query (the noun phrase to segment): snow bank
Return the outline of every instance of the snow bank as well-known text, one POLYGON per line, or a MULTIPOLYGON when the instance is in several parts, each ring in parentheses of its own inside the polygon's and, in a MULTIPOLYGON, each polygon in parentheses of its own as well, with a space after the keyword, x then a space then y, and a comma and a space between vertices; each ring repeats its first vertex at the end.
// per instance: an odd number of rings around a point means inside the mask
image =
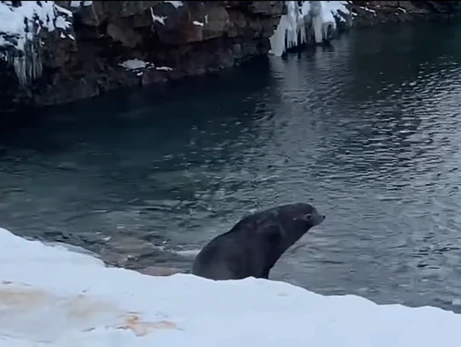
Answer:
POLYGON ((20 7, 14 7, 11 1, 2 1, 0 4, 0 59, 6 60, 13 65, 20 84, 25 85, 33 79, 40 76, 42 69, 40 51, 40 44, 38 35, 42 29, 51 32, 58 30, 60 31, 60 37, 71 37, 65 33, 72 25, 71 21, 72 17, 71 12, 55 4, 54 1, 22 1, 20 7))
POLYGON ((314 33, 314 39, 316 43, 320 43, 329 37, 329 32, 336 29, 335 17, 340 21, 346 21, 339 13, 348 14, 347 1, 302 1, 300 6, 298 1, 286 1, 287 15, 282 15, 279 23, 273 35, 270 39, 271 48, 270 53, 276 56, 281 56, 290 48, 299 46, 307 42, 307 30, 311 23, 314 33))
POLYGON ((153 277, 122 269, 106 268, 101 261, 86 254, 73 253, 64 247, 48 246, 39 242, 27 241, 0 227, 0 346, 17 347, 67 347, 71 346, 102 347, 124 346, 137 347, 167 346, 216 347, 254 346, 279 347, 285 345, 292 347, 359 347, 457 346, 461 337, 461 315, 429 307, 415 309, 398 305, 380 306, 357 296, 325 297, 285 283, 252 279, 216 282, 189 275, 180 274, 167 277, 153 277))

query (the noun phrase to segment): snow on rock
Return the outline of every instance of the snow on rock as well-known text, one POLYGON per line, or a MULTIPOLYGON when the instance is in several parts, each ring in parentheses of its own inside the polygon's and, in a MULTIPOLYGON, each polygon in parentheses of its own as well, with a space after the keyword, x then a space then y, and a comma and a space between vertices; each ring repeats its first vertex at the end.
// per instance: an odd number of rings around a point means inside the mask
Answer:
POLYGON ((93 3, 93 1, 72 1, 71 0, 70 5, 73 8, 77 8, 91 6, 93 3))
POLYGON ((174 70, 170 67, 166 66, 162 66, 154 68, 159 71, 170 71, 174 70))
POLYGON ((120 64, 119 65, 123 67, 127 70, 129 70, 136 74, 137 76, 141 76, 143 75, 145 70, 151 69, 155 67, 154 63, 147 62, 137 59, 130 59, 132 60, 127 60, 120 64))
MULTIPOLYGON (((359 6, 359 8, 363 9, 363 10, 371 13, 376 16, 376 11, 367 7, 363 6, 359 6)), ((400 9, 399 7, 398 9, 400 9)))
POLYGON ((307 42, 307 28, 311 23, 314 30, 314 38, 316 43, 321 43, 324 39, 328 39, 330 31, 336 29, 335 17, 340 21, 346 21, 338 12, 348 14, 347 1, 286 1, 287 15, 282 15, 279 23, 273 35, 270 39, 271 48, 270 53, 276 56, 281 56, 290 48, 299 46, 307 42))
POLYGON ((149 62, 147 62, 137 59, 130 59, 132 60, 127 60, 120 64, 119 65, 130 71, 134 72, 137 76, 141 76, 144 72, 146 70, 151 69, 155 69, 159 71, 170 71, 174 70, 170 67, 164 66, 156 67, 153 63, 149 62))
MULTIPOLYGON (((165 16, 157 16, 154 12, 153 8, 150 8, 151 16, 153 22, 157 22, 163 25, 165 25, 165 19, 167 19, 167 17, 165 16)), ((184 5, 182 1, 164 1, 164 3, 168 3, 175 7, 176 9, 184 5)))
POLYGON ((51 32, 57 30, 61 31, 60 37, 68 37, 67 31, 72 27, 72 13, 69 11, 55 4, 54 1, 22 1, 20 6, 14 7, 12 1, 2 1, 0 4, 0 59, 4 59, 14 67, 18 80, 21 85, 25 85, 41 75, 42 70, 41 53, 40 55, 41 43, 38 35, 42 29, 51 32))
POLYGON ((167 17, 165 16, 158 16, 154 14, 154 12, 153 8, 150 8, 151 18, 152 18, 152 22, 157 22, 163 25, 166 23, 164 22, 167 17))
POLYGON ((169 3, 175 7, 176 8, 183 6, 183 2, 181 1, 164 1, 165 3, 169 3))
POLYGON ((197 26, 204 26, 204 24, 202 22, 198 21, 193 21, 193 24, 197 26))
POLYGON ((71 346, 102 347, 124 346, 137 347, 166 346, 217 347, 253 346, 279 347, 285 345, 292 347, 358 347, 458 346, 461 335, 461 315, 431 307, 411 308, 398 305, 381 306, 358 296, 323 296, 285 283, 251 278, 238 281, 213 281, 186 274, 178 274, 166 277, 147 276, 130 270, 105 267, 101 261, 86 254, 74 253, 64 247, 48 246, 36 241, 28 241, 0 228, 0 346, 17 347, 67 347, 71 346))
POLYGON ((135 70, 148 68, 153 66, 153 64, 149 62, 147 62, 137 59, 132 59, 130 60, 124 61, 124 62, 120 64, 120 65, 128 70, 135 70))

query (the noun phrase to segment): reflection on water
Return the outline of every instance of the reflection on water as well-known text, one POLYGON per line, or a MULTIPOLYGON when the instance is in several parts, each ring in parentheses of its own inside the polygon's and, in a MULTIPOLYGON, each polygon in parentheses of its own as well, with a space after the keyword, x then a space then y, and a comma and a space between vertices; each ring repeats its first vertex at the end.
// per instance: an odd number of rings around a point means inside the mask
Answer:
POLYGON ((196 249, 216 235, 225 231, 249 211, 292 201, 310 201, 327 214, 327 220, 303 240, 307 245, 287 253, 274 269, 273 278, 285 280, 325 294, 355 293, 382 303, 402 302, 411 305, 433 305, 452 309, 461 291, 461 233, 458 222, 461 203, 460 183, 461 101, 461 26, 426 25, 419 27, 404 27, 357 31, 335 42, 332 47, 315 49, 282 60, 275 58, 256 62, 217 77, 198 79, 156 94, 147 90, 107 97, 51 110, 19 130, 3 128, 0 176, 0 217, 4 226, 19 234, 83 246, 98 253, 109 262, 135 268, 156 265, 189 269, 192 260, 174 253, 180 250, 196 249))

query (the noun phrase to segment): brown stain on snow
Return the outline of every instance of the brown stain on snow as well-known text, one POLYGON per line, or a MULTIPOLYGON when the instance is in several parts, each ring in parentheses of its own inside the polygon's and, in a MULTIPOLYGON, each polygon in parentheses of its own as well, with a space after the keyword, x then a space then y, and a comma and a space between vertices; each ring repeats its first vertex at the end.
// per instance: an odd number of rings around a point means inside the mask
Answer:
MULTIPOLYGON (((130 330, 137 336, 145 336, 162 329, 174 329, 181 330, 174 322, 164 320, 160 321, 143 321, 139 313, 131 312, 124 312, 114 305, 107 302, 98 301, 84 295, 78 295, 70 299, 58 297, 45 291, 37 289, 16 287, 10 286, 13 283, 9 281, 2 281, 1 283, 9 286, 6 288, 0 288, 0 316, 9 316, 13 319, 18 316, 27 311, 32 311, 42 305, 52 305, 59 306, 65 312, 65 316, 61 317, 54 317, 57 319, 64 319, 88 321, 94 316, 106 313, 114 313, 114 323, 106 326, 106 328, 113 328, 117 329, 130 330)), ((83 331, 90 331, 96 328, 96 324, 94 327, 84 329, 83 331)))
POLYGON ((130 314, 124 317, 123 324, 117 327, 118 329, 131 330, 135 335, 140 336, 145 336, 154 332, 161 329, 175 329, 179 330, 176 324, 173 322, 162 320, 163 321, 149 322, 141 321, 139 316, 136 314, 130 314))
POLYGON ((3 306, 13 307, 12 306, 21 311, 26 310, 31 307, 40 305, 46 301, 48 294, 45 292, 40 290, 26 291, 10 288, 0 288, 0 304, 3 306))
POLYGON ((74 318, 87 320, 93 316, 104 313, 116 312, 120 310, 117 307, 106 302, 96 301, 86 296, 82 295, 79 295, 74 298, 67 301, 68 310, 67 314, 69 318, 76 319, 74 318))

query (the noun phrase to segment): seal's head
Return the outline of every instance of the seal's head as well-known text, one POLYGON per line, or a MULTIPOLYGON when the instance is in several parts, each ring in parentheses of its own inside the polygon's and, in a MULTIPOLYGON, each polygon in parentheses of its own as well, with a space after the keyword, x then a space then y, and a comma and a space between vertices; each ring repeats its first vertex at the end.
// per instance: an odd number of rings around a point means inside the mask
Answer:
POLYGON ((311 228, 322 223, 326 216, 318 212, 315 207, 307 203, 296 203, 294 204, 284 205, 279 208, 279 214, 284 222, 285 228, 291 229, 295 229, 305 233, 311 228))

